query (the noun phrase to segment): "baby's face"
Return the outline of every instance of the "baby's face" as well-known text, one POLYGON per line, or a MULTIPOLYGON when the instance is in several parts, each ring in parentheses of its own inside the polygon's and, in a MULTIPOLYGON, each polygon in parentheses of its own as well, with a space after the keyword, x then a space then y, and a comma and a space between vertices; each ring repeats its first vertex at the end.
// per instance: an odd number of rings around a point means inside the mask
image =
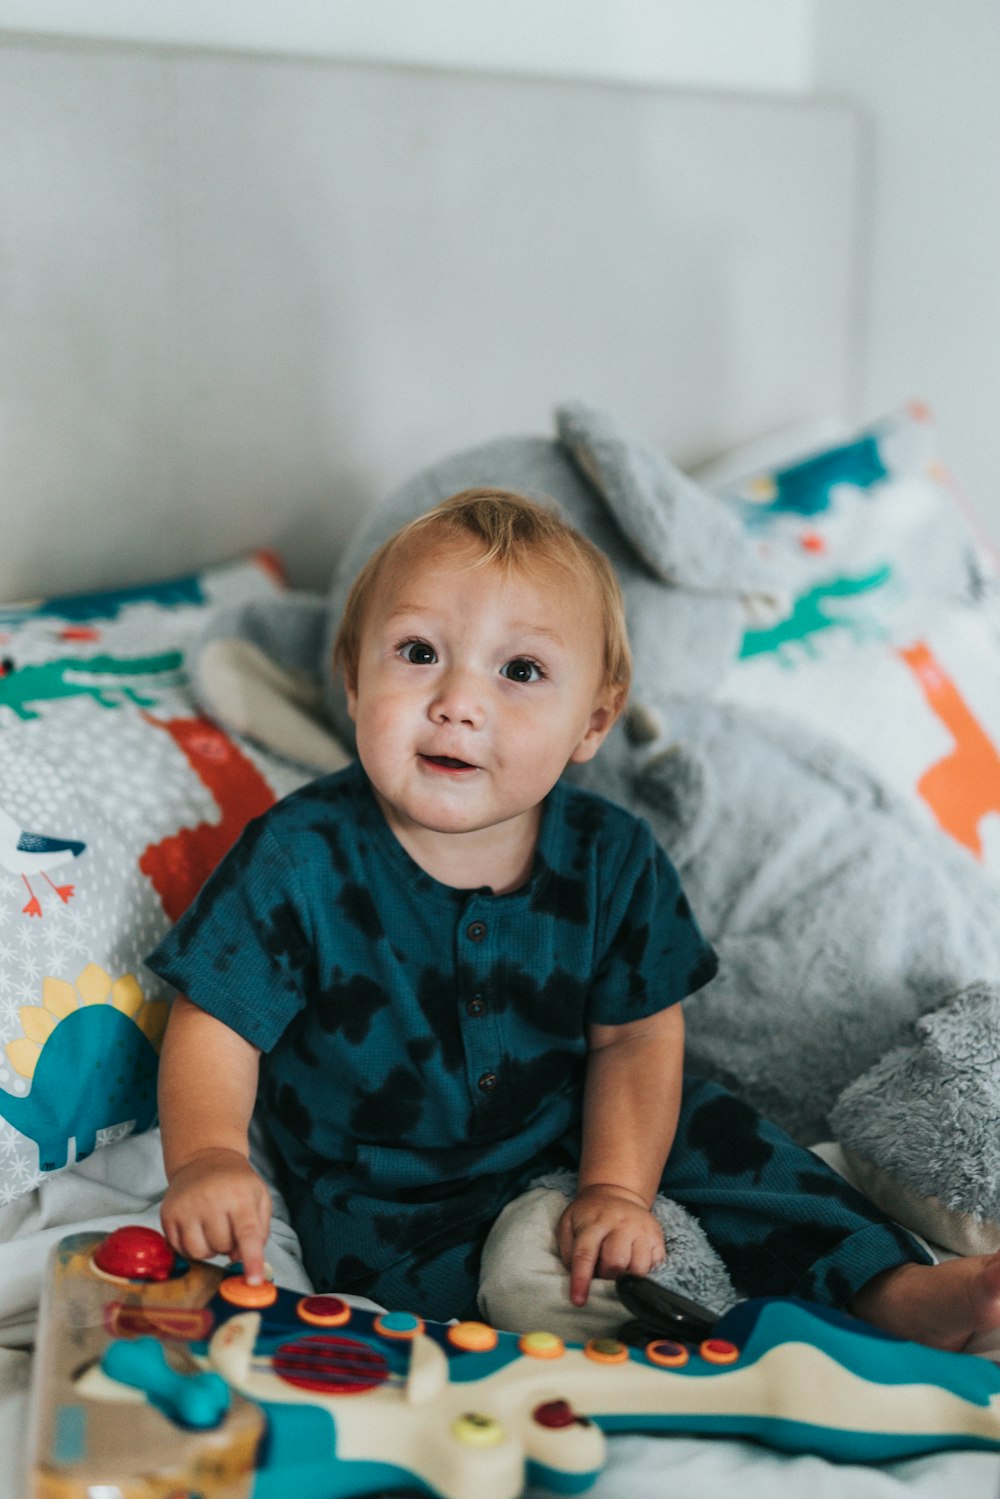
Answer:
POLYGON ((348 689, 348 706, 356 726, 358 755, 396 832, 414 827, 445 833, 478 831, 520 817, 531 817, 569 762, 591 759, 614 720, 616 692, 603 686, 603 634, 596 583, 549 563, 513 568, 505 575, 495 566, 474 566, 480 550, 471 544, 432 543, 398 561, 381 580, 363 623, 356 684, 348 689))

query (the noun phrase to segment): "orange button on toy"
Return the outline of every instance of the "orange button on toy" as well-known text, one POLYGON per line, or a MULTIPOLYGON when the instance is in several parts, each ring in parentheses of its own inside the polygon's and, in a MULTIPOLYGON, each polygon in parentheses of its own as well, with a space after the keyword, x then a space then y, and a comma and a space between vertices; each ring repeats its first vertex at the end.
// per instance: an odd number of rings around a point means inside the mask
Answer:
POLYGON ((646 1356, 652 1364, 667 1368, 681 1368, 689 1361, 690 1354, 688 1348, 684 1344, 668 1339, 660 1339, 649 1343, 645 1350, 646 1356))
POLYGON ((448 1341, 461 1350, 481 1352, 493 1349, 498 1341, 498 1332, 488 1324, 476 1321, 464 1321, 450 1326, 447 1331, 448 1341))
POLYGON ((321 1327, 333 1327, 345 1325, 350 1320, 352 1308, 339 1297, 324 1295, 312 1295, 301 1298, 297 1304, 297 1313, 300 1319, 309 1324, 321 1327))
POLYGON ((736 1362, 741 1354, 738 1347, 727 1340, 712 1338, 701 1342, 699 1352, 707 1362, 723 1365, 736 1362))
POLYGON ((250 1284, 243 1275, 229 1277, 222 1281, 219 1287, 219 1295, 230 1304, 248 1309, 263 1309, 273 1304, 278 1294, 277 1287, 271 1282, 266 1281, 258 1284, 250 1284))
POLYGON ((628 1360, 629 1354, 628 1347, 621 1341, 609 1338, 595 1338, 587 1341, 583 1350, 586 1357, 596 1362, 604 1364, 619 1364, 628 1360))
POLYGON ((544 1331, 538 1331, 523 1335, 519 1340, 519 1348, 521 1352, 530 1357, 545 1359, 553 1359, 561 1357, 565 1351, 564 1341, 558 1335, 544 1331))
POLYGON ((388 1311, 377 1316, 373 1325, 376 1332, 386 1338, 402 1340, 410 1340, 423 1333, 425 1325, 422 1318, 414 1314, 403 1311, 388 1311))

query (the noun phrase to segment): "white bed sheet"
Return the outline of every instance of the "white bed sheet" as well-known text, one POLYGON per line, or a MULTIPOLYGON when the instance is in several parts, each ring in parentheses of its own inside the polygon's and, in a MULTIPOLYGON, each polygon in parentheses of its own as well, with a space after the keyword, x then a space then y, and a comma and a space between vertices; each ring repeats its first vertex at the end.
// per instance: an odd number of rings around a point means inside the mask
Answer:
MULTIPOLYGON (((158 1206, 165 1185, 157 1130, 107 1147, 74 1168, 55 1175, 35 1191, 0 1210, 0 1499, 19 1499, 26 1493, 27 1443, 31 1357, 28 1346, 33 1337, 44 1268, 50 1251, 66 1233, 91 1229, 109 1232, 125 1223, 158 1224, 158 1206)), ((1000 1491, 1000 1455, 987 1453, 945 1453, 883 1466, 833 1465, 815 1457, 786 1456, 743 1441, 635 1436, 611 1437, 606 1468, 591 1491, 595 1499, 709 1499, 737 1493, 745 1499, 891 1499, 936 1499, 954 1491, 966 1499, 996 1499, 1000 1491)), ((279 1284, 310 1290, 280 1196, 273 1188, 275 1213, 267 1254, 279 1284)), ((531 1488, 526 1499, 542 1499, 546 1491, 531 1488)), ((264 1161, 255 1153, 256 1164, 266 1170, 264 1161)))

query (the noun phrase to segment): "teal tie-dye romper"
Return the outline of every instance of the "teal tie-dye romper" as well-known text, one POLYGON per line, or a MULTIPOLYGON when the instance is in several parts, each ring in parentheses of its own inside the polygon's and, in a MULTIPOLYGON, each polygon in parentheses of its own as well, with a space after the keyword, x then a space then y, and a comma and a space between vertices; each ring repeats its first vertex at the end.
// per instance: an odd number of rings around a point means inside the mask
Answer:
MULTIPOLYGON (((188 911, 147 961, 152 969, 263 1052, 258 1108, 270 1137, 307 1269, 318 1287, 359 1293, 436 1318, 473 1314, 481 1244, 500 1210, 542 1171, 577 1162, 587 1025, 626 1023, 674 1004, 708 983, 718 965, 685 900, 677 874, 645 822, 610 802, 560 782, 546 800, 532 875, 526 885, 506 895, 443 886, 417 866, 391 833, 359 763, 300 789, 250 825, 188 911)), ((690 1082, 663 1189, 695 1211, 738 1283, 753 1291, 789 1290, 838 1302, 876 1271, 921 1253, 811 1156, 715 1085, 690 1082)))

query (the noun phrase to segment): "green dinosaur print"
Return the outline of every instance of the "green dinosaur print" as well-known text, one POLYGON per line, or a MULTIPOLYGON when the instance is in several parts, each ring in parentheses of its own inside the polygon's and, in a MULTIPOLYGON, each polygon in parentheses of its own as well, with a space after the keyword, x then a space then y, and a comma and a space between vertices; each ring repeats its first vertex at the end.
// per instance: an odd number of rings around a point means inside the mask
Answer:
POLYGON ((116 658, 109 655, 100 655, 87 658, 70 657, 10 668, 0 678, 0 707, 9 707, 21 721, 39 718, 34 705, 63 698, 90 696, 103 708, 117 708, 126 700, 140 707, 155 706, 156 699, 142 694, 138 681, 134 685, 123 678, 157 677, 156 686, 175 686, 184 680, 182 671, 183 655, 179 652, 171 651, 155 655, 133 658, 116 658))
POLYGON ((818 585, 795 599, 791 614, 771 627, 746 631, 740 651, 740 659, 771 653, 775 653, 782 664, 790 664, 785 652, 789 646, 798 645, 810 656, 818 655, 813 637, 834 628, 845 628, 858 640, 880 631, 870 620, 858 617, 849 612, 828 611, 825 606, 830 601, 855 597, 884 586, 892 575, 892 567, 885 565, 862 577, 842 577, 818 585))

